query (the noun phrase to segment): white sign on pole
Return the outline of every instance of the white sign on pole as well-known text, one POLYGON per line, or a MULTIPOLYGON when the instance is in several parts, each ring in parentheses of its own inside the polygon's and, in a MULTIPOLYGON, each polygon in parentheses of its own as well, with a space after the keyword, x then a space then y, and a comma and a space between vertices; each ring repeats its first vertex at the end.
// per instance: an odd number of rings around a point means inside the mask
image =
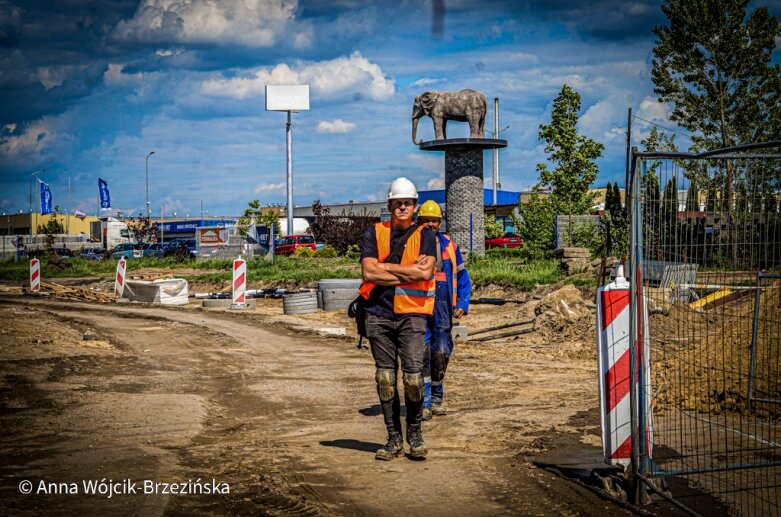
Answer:
POLYGON ((266 85, 266 111, 305 111, 309 110, 309 85, 266 85))

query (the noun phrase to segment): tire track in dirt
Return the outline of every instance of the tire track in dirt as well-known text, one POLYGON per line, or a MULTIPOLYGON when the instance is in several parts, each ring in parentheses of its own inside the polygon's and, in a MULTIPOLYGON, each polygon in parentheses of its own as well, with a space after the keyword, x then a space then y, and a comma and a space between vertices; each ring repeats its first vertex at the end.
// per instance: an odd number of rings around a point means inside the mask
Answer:
MULTIPOLYGON (((24 305, 95 329, 121 350, 76 375, 69 372, 47 389, 56 395, 67 384, 81 385, 81 396, 100 400, 86 405, 102 415, 132 426, 145 416, 172 422, 172 428, 142 425, 135 435, 120 425, 113 428, 67 419, 85 433, 96 432, 116 450, 131 450, 108 463, 119 474, 167 476, 179 479, 211 478, 230 483, 231 495, 159 498, 142 507, 142 497, 119 498, 104 508, 128 513, 209 514, 397 514, 423 511, 435 515, 613 515, 626 513, 584 490, 537 470, 529 464, 536 439, 547 430, 568 431, 566 416, 587 408, 588 396, 568 393, 556 385, 567 375, 576 382, 593 374, 587 366, 546 359, 534 350, 508 351, 499 369, 485 349, 463 346, 451 363, 451 414, 426 424, 425 436, 432 453, 425 463, 401 459, 386 463, 372 458, 385 433, 376 406, 373 363, 368 351, 359 352, 344 342, 265 326, 262 318, 216 312, 49 301, 23 301, 24 305), (112 400, 133 399, 132 393, 143 398, 119 406, 126 414, 107 412, 101 394, 112 400), (165 402, 144 410, 156 396, 165 402), (560 408, 546 419, 551 406, 560 408)), ((59 457, 88 438, 69 435, 64 442, 42 453, 59 457)), ((27 415, 37 427, 47 425, 36 415, 27 415)), ((77 402, 61 407, 63 415, 76 409, 77 402)), ((100 463, 88 461, 80 465, 81 472, 100 463)), ((69 500, 59 499, 70 510, 77 509, 69 500)))

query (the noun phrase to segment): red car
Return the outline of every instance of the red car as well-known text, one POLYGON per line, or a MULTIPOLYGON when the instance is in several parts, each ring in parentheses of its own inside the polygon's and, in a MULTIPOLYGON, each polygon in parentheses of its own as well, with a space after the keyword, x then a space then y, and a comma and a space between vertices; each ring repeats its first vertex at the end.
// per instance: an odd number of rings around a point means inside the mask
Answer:
POLYGON ((316 250, 316 245, 315 238, 310 235, 291 235, 280 239, 279 243, 276 247, 276 254, 281 255, 291 255, 295 253, 296 249, 303 247, 307 247, 314 251, 316 250))
POLYGON ((485 249, 496 248, 517 248, 521 247, 522 243, 522 239, 515 234, 511 233, 507 233, 502 237, 498 237, 490 239, 485 240, 485 249))

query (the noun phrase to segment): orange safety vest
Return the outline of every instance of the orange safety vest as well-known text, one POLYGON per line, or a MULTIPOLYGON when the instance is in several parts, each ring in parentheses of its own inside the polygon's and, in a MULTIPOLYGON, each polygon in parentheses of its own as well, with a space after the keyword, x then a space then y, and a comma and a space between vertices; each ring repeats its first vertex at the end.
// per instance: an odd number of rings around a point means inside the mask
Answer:
POLYGON ((456 244, 448 234, 442 234, 449 242, 442 251, 441 246, 440 236, 437 234, 437 251, 438 257, 441 252, 441 261, 437 261, 435 276, 436 281, 443 282, 448 282, 451 289, 451 305, 455 307, 458 300, 458 292, 456 276, 458 270, 456 260, 456 244), (451 265, 448 272, 444 266, 444 261, 450 260, 451 265))
MULTIPOLYGON (((416 314, 429 315, 433 314, 435 295, 435 281, 433 275, 430 279, 421 281, 397 285, 395 289, 393 310, 395 314, 416 314)), ((377 241, 378 257, 379 262, 384 262, 390 255, 391 229, 390 222, 375 223, 375 233, 377 241)), ((413 265, 420 253, 421 235, 423 227, 419 227, 408 237, 401 259, 400 265, 413 265)), ((363 281, 358 293, 364 298, 368 300, 375 283, 363 281)))

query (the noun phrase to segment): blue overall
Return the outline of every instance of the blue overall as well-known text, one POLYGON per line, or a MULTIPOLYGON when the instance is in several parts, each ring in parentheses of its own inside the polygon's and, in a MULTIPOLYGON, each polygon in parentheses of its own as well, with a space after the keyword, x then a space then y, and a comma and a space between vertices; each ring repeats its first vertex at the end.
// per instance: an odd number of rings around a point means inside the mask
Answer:
POLYGON ((433 403, 442 404, 444 395, 443 382, 449 358, 453 350, 453 343, 451 334, 453 313, 456 308, 460 308, 467 314, 471 295, 471 281, 465 267, 459 248, 455 245, 455 254, 456 272, 451 260, 441 258, 451 241, 445 234, 437 233, 438 246, 437 273, 444 273, 445 281, 437 280, 436 285, 436 295, 433 315, 427 318, 426 335, 426 354, 423 373, 425 382, 424 407, 431 408, 433 403), (456 281, 457 297, 456 305, 453 306, 453 281, 456 281))

